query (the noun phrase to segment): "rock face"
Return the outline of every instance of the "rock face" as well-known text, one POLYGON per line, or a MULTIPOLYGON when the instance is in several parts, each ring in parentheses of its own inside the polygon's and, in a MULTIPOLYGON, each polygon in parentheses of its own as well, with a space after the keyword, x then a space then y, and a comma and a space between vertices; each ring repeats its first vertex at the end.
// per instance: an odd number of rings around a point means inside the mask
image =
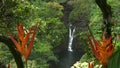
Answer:
POLYGON ((61 20, 62 20, 63 23, 64 21, 65 26, 68 27, 69 20, 69 16, 71 12, 73 9, 73 7, 67 3, 69 2, 67 1, 63 3, 60 4, 64 7, 63 13, 64 15, 61 20))
MULTIPOLYGON (((69 16, 74 8, 73 7, 71 4, 70 6, 68 2, 70 1, 68 0, 66 0, 66 2, 60 4, 64 7, 63 13, 64 15, 61 20, 64 24, 66 27, 67 30, 68 28, 68 32, 65 36, 65 40, 64 38, 63 40, 60 45, 61 46, 54 48, 56 49, 54 50, 59 52, 59 50, 62 51, 66 50, 68 48, 69 38, 69 16)), ((73 30, 75 26, 75 36, 77 37, 74 37, 72 45, 72 49, 74 50, 78 49, 82 49, 82 47, 84 46, 80 45, 80 41, 79 36, 76 36, 79 32, 84 31, 87 29, 86 24, 85 22, 87 21, 82 20, 76 23, 72 23, 73 26, 72 27, 73 30)))
MULTIPOLYGON (((72 48, 74 53, 73 54, 69 54, 68 51, 69 36, 69 33, 66 33, 65 37, 64 35, 65 39, 63 39, 61 43, 58 47, 54 48, 54 52, 58 57, 59 62, 57 64, 56 62, 56 67, 55 66, 55 65, 53 67, 49 67, 51 68, 70 68, 76 61, 80 60, 81 56, 85 53, 83 49, 83 45, 80 45, 80 40, 78 36, 75 36, 73 40, 72 48), (70 56, 68 55, 72 55, 73 56, 72 61, 70 60, 65 60, 70 58, 70 56), (70 63, 66 61, 71 61, 71 63, 70 63)), ((66 2, 60 4, 64 6, 63 15, 64 13, 64 15, 62 19, 61 19, 64 24, 68 30, 69 28, 69 23, 68 25, 69 21, 69 16, 71 12, 73 9, 73 7, 66 2)), ((76 30, 75 34, 79 32, 80 32, 81 28, 83 28, 84 30, 85 25, 83 21, 80 23, 74 24, 73 22, 73 27, 76 26, 76 30)))

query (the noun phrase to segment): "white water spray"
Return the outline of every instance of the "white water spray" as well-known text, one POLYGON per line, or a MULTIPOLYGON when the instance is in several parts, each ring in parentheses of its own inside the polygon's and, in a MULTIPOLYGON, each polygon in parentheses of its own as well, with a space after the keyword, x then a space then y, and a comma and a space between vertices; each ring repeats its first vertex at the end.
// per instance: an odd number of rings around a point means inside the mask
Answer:
POLYGON ((72 48, 72 44, 74 36, 75 31, 75 27, 73 30, 72 28, 72 24, 70 24, 69 27, 69 42, 68 47, 68 51, 72 52, 73 51, 72 48))

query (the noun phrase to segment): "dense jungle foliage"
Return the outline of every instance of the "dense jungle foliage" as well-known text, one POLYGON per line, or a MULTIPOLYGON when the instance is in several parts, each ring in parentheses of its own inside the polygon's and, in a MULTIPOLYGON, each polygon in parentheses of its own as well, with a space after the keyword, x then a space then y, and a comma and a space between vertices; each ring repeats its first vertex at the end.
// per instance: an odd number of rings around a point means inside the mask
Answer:
MULTIPOLYGON (((79 38, 79 47, 83 47, 86 53, 90 54, 89 58, 85 59, 88 60, 92 57, 93 59, 94 55, 90 53, 93 51, 91 51, 89 46, 87 37, 86 33, 88 33, 89 35, 88 25, 96 38, 100 40, 103 40, 101 39, 102 35, 102 30, 104 26, 103 23, 102 13, 99 7, 96 3, 95 0, 1 0, 0 3, 0 38, 4 37, 6 38, 10 38, 8 34, 8 32, 11 32, 16 39, 17 35, 16 36, 17 31, 16 26, 21 23, 24 25, 24 28, 27 32, 29 28, 38 23, 37 31, 34 43, 31 54, 30 55, 28 61, 28 66, 38 68, 49 68, 51 62, 55 62, 56 64, 59 60, 57 59, 59 58, 57 54, 56 53, 56 48, 64 45, 65 46, 68 46, 63 44, 63 42, 67 42, 68 32, 68 28, 70 23, 72 23, 75 28, 76 26, 76 30, 75 37, 79 38), (69 8, 73 9, 71 10, 67 10, 65 14, 65 5, 69 5, 69 8), (69 12, 69 14, 66 13, 69 12), (67 19, 62 19, 65 18, 67 19)), ((120 8, 120 1, 118 0, 107 0, 107 3, 111 6, 112 14, 112 20, 111 18, 112 25, 111 32, 113 36, 113 44, 116 40, 115 52, 119 51, 120 41, 119 34, 120 36, 120 23, 119 25, 120 19, 120 12, 119 14, 120 8)), ((11 67, 17 66, 15 64, 14 58, 9 49, 7 45, 0 40, 0 62, 6 65, 7 67, 7 64, 11 63, 11 67)), ((115 59, 115 56, 112 57, 111 62, 115 59)), ((7 42, 8 44, 11 42, 7 42)))

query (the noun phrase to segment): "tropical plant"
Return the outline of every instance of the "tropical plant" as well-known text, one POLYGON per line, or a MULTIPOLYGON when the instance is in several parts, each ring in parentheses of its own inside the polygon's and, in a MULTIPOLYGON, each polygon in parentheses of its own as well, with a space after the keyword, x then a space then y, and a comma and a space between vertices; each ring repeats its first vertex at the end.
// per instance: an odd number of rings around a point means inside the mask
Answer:
POLYGON ((16 47, 16 52, 17 50, 20 54, 24 56, 25 60, 26 62, 29 55, 30 55, 31 49, 32 49, 35 36, 36 32, 36 25, 35 27, 32 33, 32 28, 30 28, 29 32, 26 34, 25 35, 25 30, 23 29, 23 25, 21 24, 17 26, 18 32, 18 38, 19 38, 17 42, 12 35, 13 34, 9 34, 11 39, 15 45, 16 47), (32 37, 30 42, 29 42, 30 34, 33 33, 32 37), (30 44, 28 46, 28 41, 30 44))
POLYGON ((98 60, 100 64, 101 64, 105 67, 106 67, 109 61, 110 60, 108 60, 111 55, 113 54, 114 50, 114 45, 111 43, 112 37, 111 37, 107 39, 103 39, 103 42, 101 43, 95 39, 93 35, 92 34, 92 38, 91 40, 89 36, 88 35, 88 39, 91 46, 91 48, 95 56, 98 60), (93 41, 93 42, 92 43, 92 41, 93 41))

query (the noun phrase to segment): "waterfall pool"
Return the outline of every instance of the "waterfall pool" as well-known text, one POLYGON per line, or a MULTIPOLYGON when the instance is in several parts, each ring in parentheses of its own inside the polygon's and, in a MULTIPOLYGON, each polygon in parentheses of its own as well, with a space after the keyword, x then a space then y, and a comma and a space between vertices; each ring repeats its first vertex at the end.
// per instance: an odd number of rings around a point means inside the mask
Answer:
POLYGON ((61 52, 58 54, 59 58, 59 62, 55 65, 54 65, 51 67, 49 68, 70 68, 75 62, 79 61, 82 56, 84 53, 82 50, 75 50, 72 52, 66 50, 66 51, 61 52))

